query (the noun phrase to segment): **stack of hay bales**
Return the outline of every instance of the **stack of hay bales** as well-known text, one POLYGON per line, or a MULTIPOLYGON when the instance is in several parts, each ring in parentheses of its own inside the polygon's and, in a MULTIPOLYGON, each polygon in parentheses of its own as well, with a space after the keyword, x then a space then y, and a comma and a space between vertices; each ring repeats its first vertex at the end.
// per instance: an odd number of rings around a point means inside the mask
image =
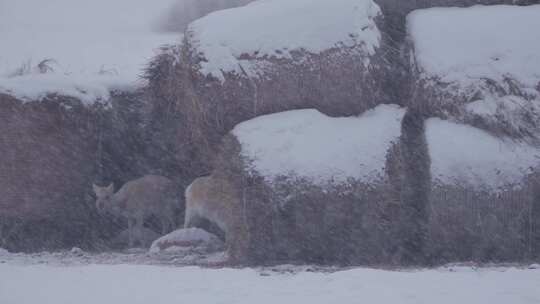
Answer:
POLYGON ((425 117, 424 127, 411 135, 424 137, 426 143, 421 150, 430 164, 429 193, 424 193, 425 203, 430 212, 429 231, 432 235, 432 255, 444 260, 518 260, 535 256, 539 206, 536 193, 538 186, 535 176, 539 171, 540 83, 540 42, 535 35, 527 35, 531 27, 540 26, 540 7, 490 6, 477 6, 469 8, 434 8, 412 12, 408 18, 408 53, 412 59, 413 90, 409 111, 425 117))
MULTIPOLYGON (((294 97, 283 95, 297 90, 274 90, 280 94, 259 103, 261 88, 275 83, 268 72, 277 70, 277 63, 268 64, 268 55, 241 56, 246 43, 243 36, 232 42, 225 40, 215 53, 205 55, 204 46, 216 46, 206 38, 212 36, 212 17, 193 23, 184 47, 193 58, 201 58, 194 72, 220 87, 208 100, 204 92, 197 92, 193 103, 203 108, 226 131, 236 120, 279 110, 288 110, 282 100, 297 100, 299 107, 312 107, 326 114, 337 115, 362 115, 348 118, 329 118, 314 110, 297 110, 259 117, 239 124, 226 136, 214 166, 213 178, 225 180, 237 195, 237 201, 228 202, 233 215, 229 222, 228 243, 232 257, 244 261, 295 260, 352 264, 363 263, 435 263, 460 260, 516 260, 530 258, 536 254, 539 209, 537 176, 540 152, 537 135, 538 73, 538 40, 532 35, 517 42, 518 33, 525 33, 527 25, 539 21, 539 7, 487 7, 432 9, 414 12, 408 19, 407 57, 412 59, 409 91, 403 92, 407 110, 394 106, 375 106, 386 101, 374 90, 365 90, 363 78, 354 78, 361 94, 346 99, 334 95, 336 105, 333 113, 325 112, 324 94, 311 99, 299 94, 294 97), (227 86, 243 79, 256 79, 241 86, 252 94, 230 94, 230 102, 221 105, 227 86), (260 112, 242 109, 247 104, 258 109, 263 105, 284 105, 260 112), (379 166, 373 171, 364 158, 374 154, 379 166), (500 17, 522 20, 501 27, 500 17), (225 110, 227 106, 247 115, 238 117, 225 110), (395 130, 390 140, 378 133, 390 129, 395 130), (338 112, 339 105, 348 103, 351 112, 338 112), (338 130, 342 120, 358 121, 338 130), (321 180, 318 170, 334 172, 321 180), (351 147, 366 146, 366 150, 345 148, 351 139, 351 147), (372 171, 377 173, 378 179, 365 179, 372 171), (389 123, 387 111, 398 113, 389 123), (483 20, 475 28, 471 24, 472 20, 483 20), (222 65, 216 68, 214 57, 222 65)), ((376 68, 363 77, 374 77, 374 88, 381 84, 376 68)), ((213 17, 220 20, 234 13, 230 11, 213 17)), ((351 59, 357 61, 356 55, 348 53, 351 59)), ((256 3, 249 12, 254 13, 256 3)))
POLYGON ((357 115, 379 104, 390 102, 389 92, 382 87, 381 81, 388 73, 389 66, 384 64, 385 44, 386 38, 377 26, 383 19, 379 8, 372 0, 306 1, 264 1, 252 3, 242 7, 215 12, 188 25, 183 43, 169 58, 175 58, 162 63, 173 62, 175 67, 165 79, 170 85, 164 89, 176 98, 176 106, 188 122, 190 135, 188 139, 199 149, 193 153, 207 161, 214 156, 220 139, 238 123, 261 115, 294 109, 315 108, 328 115, 357 115))

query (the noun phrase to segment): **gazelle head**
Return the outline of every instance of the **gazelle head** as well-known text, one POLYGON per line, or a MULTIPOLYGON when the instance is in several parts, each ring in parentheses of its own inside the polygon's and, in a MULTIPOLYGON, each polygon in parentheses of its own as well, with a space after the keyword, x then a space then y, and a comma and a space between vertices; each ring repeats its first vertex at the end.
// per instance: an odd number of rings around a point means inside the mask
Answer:
POLYGON ((96 207, 99 212, 102 213, 106 212, 111 200, 113 195, 114 195, 114 185, 112 182, 109 186, 105 187, 101 187, 94 184, 93 183, 93 188, 94 192, 96 195, 96 207))

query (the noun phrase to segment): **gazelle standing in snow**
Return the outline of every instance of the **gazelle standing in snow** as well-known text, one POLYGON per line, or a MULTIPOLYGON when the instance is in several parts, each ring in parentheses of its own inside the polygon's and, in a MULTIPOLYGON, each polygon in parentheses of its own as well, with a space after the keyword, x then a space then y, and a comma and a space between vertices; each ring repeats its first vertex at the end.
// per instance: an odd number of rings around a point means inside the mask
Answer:
POLYGON ((180 207, 176 187, 172 181, 162 176, 150 175, 143 176, 145 177, 130 181, 123 185, 118 192, 114 193, 114 185, 112 184, 107 187, 92 186, 97 198, 96 205, 99 212, 107 212, 115 216, 127 218, 128 223, 129 247, 133 246, 135 239, 141 240, 141 233, 144 225, 144 221, 151 216, 157 217, 161 224, 162 234, 172 231, 176 225, 175 216, 176 212, 180 207))
POLYGON ((239 197, 230 183, 223 179, 217 178, 213 176, 206 176, 195 179, 185 192, 186 205, 184 227, 189 228, 195 227, 204 229, 217 235, 229 243, 231 235, 227 234, 233 233, 232 226, 236 222, 233 216, 239 216, 238 212, 235 212, 238 203, 239 197))

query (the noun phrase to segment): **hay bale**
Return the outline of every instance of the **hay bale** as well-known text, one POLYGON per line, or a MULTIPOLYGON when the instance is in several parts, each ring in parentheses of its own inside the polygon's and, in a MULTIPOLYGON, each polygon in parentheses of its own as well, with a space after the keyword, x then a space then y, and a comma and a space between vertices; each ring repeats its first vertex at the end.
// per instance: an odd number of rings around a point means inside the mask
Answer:
POLYGON ((391 219, 383 217, 396 208, 399 198, 389 178, 386 164, 391 148, 400 135, 403 110, 396 106, 380 106, 358 117, 332 118, 313 110, 298 110, 264 116, 239 124, 225 140, 213 175, 213 179, 224 179, 239 197, 227 207, 233 210, 226 237, 232 260, 243 263, 267 263, 288 261, 352 264, 372 264, 392 261, 396 252, 392 238, 391 219))
POLYGON ((415 11, 408 16, 408 51, 413 61, 414 93, 411 99, 411 105, 421 108, 432 116, 457 120, 486 130, 495 134, 528 139, 537 140, 540 133, 540 93, 539 88, 540 78, 537 72, 540 68, 540 44, 534 35, 527 35, 532 24, 540 26, 540 5, 526 7, 510 6, 479 6, 468 8, 437 8, 415 11))
POLYGON ((95 208, 92 183, 103 184, 113 182, 120 184, 148 173, 164 174, 180 180, 170 158, 163 157, 164 153, 158 153, 164 148, 153 144, 164 140, 152 132, 145 133, 144 124, 146 117, 142 95, 135 93, 112 92, 107 102, 88 103, 71 97, 56 95, 48 95, 42 99, 33 101, 23 100, 7 95, 0 95, 0 126, 4 130, 0 139, 0 150, 3 156, 0 160, 0 194, 3 198, 0 202, 0 243, 9 249, 27 251, 47 250, 77 246, 89 249, 99 249, 107 247, 113 236, 117 234, 125 223, 100 216, 95 208), (147 149, 150 144, 154 149, 147 149))
POLYGON ((75 245, 78 241, 72 238, 76 234, 84 234, 92 213, 89 210, 87 194, 93 178, 96 174, 98 139, 96 131, 96 123, 100 111, 99 107, 86 107, 77 99, 58 96, 51 96, 39 102, 23 102, 7 95, 0 95, 0 127, 2 131, 0 138, 0 149, 2 156, 0 160, 0 214, 3 224, 5 248, 17 250, 37 250, 49 247, 57 248, 67 243, 75 245), (20 226, 18 231, 13 231, 8 238, 7 231, 16 226, 20 226), (24 241, 27 237, 35 240, 24 241), (12 221, 11 227, 5 227, 12 221), (44 233, 36 233, 41 229, 44 233), (22 244, 30 244, 28 248, 22 244), (52 235, 46 235, 53 230, 52 235), (35 231, 34 235, 28 231, 35 231))
POLYGON ((426 138, 431 164, 431 189, 429 196, 430 220, 429 225, 431 234, 430 249, 432 255, 437 257, 441 262, 470 260, 479 261, 521 261, 535 257, 535 223, 538 219, 536 214, 538 206, 533 192, 539 186, 533 175, 540 169, 540 148, 506 137, 496 137, 483 130, 457 123, 431 118, 426 121, 426 138))

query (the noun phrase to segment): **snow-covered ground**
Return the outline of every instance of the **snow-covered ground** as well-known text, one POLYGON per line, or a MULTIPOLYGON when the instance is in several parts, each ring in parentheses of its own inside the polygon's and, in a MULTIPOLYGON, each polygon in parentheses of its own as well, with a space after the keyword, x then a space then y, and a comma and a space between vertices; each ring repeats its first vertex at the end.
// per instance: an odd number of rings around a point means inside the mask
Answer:
MULTIPOLYGON (((261 0, 249 4, 243 7, 215 12, 190 24, 187 30, 188 38, 195 48, 206 60, 201 63, 201 72, 223 80, 223 72, 250 73, 248 62, 241 59, 242 55, 248 55, 257 58, 290 58, 293 51, 303 51, 315 54, 337 47, 360 47, 366 55, 373 55, 380 42, 381 36, 374 19, 382 13, 373 0, 294 0, 261 0)), ((252 74, 257 75, 256 71, 252 74)))
POLYGON ((364 303, 397 304, 419 303, 434 304, 476 303, 503 304, 540 303, 540 269, 540 265, 518 268, 495 268, 447 267, 429 270, 412 270, 392 271, 360 268, 334 271, 323 271, 310 267, 280 266, 269 268, 243 269, 184 267, 168 267, 152 265, 99 265, 95 264, 72 266, 25 264, 10 262, 0 262, 0 304, 34 304, 38 303, 79 304, 111 303, 115 304, 182 303, 229 303, 233 304, 250 303, 311 303, 364 303))
POLYGON ((215 251, 209 252, 207 248, 187 247, 175 250, 168 250, 160 252, 152 252, 147 249, 139 248, 135 248, 119 252, 106 252, 94 253, 86 252, 78 248, 66 251, 48 252, 41 252, 29 254, 19 253, 9 253, 0 251, 0 264, 27 265, 73 266, 81 266, 93 264, 108 265, 117 265, 121 264, 140 265, 181 266, 217 266, 226 264, 228 257, 226 253, 222 251, 215 251))
POLYGON ((160 32, 157 26, 167 11, 176 0, 91 0, 56 0, 52 1, 32 0, 2 0, 0 6, 0 92, 8 92, 22 99, 36 100, 48 93, 59 93, 78 98, 85 102, 91 103, 96 100, 106 100, 111 89, 131 89, 140 85, 139 78, 145 65, 155 54, 155 50, 164 44, 177 43, 182 34, 160 32), (47 60, 39 67, 43 60, 47 60))
POLYGON ((342 183, 351 178, 368 183, 378 181, 384 172, 386 154, 392 143, 397 141, 401 133, 401 123, 405 110, 395 105, 381 105, 357 117, 333 118, 312 109, 290 111, 258 117, 238 125, 232 130, 242 146, 242 154, 253 162, 253 169, 272 182, 274 178, 281 176, 296 176, 323 185, 329 183, 342 183))

